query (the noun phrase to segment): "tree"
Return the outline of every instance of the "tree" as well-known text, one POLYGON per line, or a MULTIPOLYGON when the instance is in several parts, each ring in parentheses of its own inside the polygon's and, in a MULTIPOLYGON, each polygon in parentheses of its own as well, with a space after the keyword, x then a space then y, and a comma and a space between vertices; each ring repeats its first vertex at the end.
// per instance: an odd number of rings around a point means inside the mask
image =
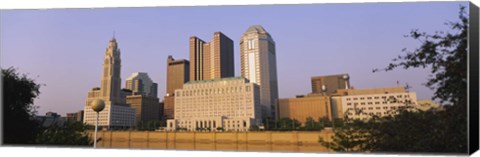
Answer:
MULTIPOLYGON (((432 35, 416 30, 411 31, 408 37, 421 41, 421 46, 413 51, 401 50, 407 54, 405 56, 400 55, 382 71, 389 71, 400 67, 405 69, 414 68, 422 68, 431 67, 431 76, 425 85, 435 91, 433 99, 439 99, 442 104, 446 105, 445 110, 439 111, 430 110, 428 111, 422 111, 406 109, 396 109, 398 114, 384 117, 371 116, 370 120, 352 122, 347 116, 345 126, 335 130, 335 134, 332 141, 318 140, 321 144, 336 151, 356 151, 379 152, 418 152, 467 153, 467 94, 467 42, 468 20, 464 7, 462 6, 459 13, 460 22, 448 22, 446 23, 454 32, 448 32, 438 31, 432 35), (355 136, 361 134, 361 139, 355 136)), ((374 73, 380 70, 374 69, 374 73)))
POLYGON ((300 127, 301 123, 298 121, 294 119, 286 118, 281 118, 281 119, 277 121, 276 127, 275 130, 282 131, 287 131, 298 130, 300 127))
POLYGON ((36 139, 36 143, 46 145, 93 145, 93 142, 86 131, 88 126, 80 122, 74 121, 68 121, 61 125, 55 124, 50 126, 46 128, 42 128, 41 132, 38 135, 36 139))
MULTIPOLYGON (((433 35, 415 30, 411 31, 408 37, 421 41, 421 46, 413 51, 405 49, 401 50, 407 54, 396 58, 383 70, 388 71, 401 67, 405 69, 414 68, 422 68, 431 67, 431 76, 427 81, 425 85, 435 91, 433 98, 439 100, 442 104, 446 105, 446 111, 432 115, 428 112, 417 112, 424 117, 429 116, 430 120, 424 122, 436 127, 435 122, 442 122, 435 134, 430 134, 441 141, 433 139, 423 144, 435 146, 435 151, 440 152, 467 152, 467 66, 468 30, 468 16, 465 11, 465 7, 461 5, 459 13, 459 21, 455 22, 446 22, 445 25, 449 26, 452 32, 437 31, 433 35), (438 143, 428 143, 430 142, 440 142, 438 143)), ((414 149, 411 151, 433 151, 430 149, 414 149)), ((422 136, 420 134, 425 132, 419 132, 414 135, 422 136)), ((415 122, 416 125, 421 122, 415 122)))
POLYGON ((40 94, 40 85, 36 83, 33 79, 28 78, 25 74, 21 75, 13 68, 11 67, 7 69, 2 69, 3 85, 3 120, 4 124, 3 128, 4 135, 3 133, 4 143, 7 144, 34 144, 36 136, 39 129, 39 123, 34 119, 35 109, 33 103, 34 99, 40 94))
POLYGON ((323 128, 320 123, 321 122, 316 122, 313 118, 309 117, 306 120, 305 124, 303 125, 306 126, 302 128, 303 130, 310 131, 318 131, 323 129, 323 128))
MULTIPOLYGON (((421 42, 421 46, 413 51, 407 50, 405 47, 402 51, 407 53, 404 56, 400 55, 391 61, 395 62, 390 64, 382 70, 386 71, 390 71, 400 67, 405 69, 414 68, 422 68, 431 67, 431 76, 428 80, 425 85, 435 91, 433 98, 440 100, 440 102, 446 105, 453 105, 458 111, 459 114, 466 115, 467 93, 467 73, 468 21, 468 16, 465 12, 465 7, 461 5, 459 15, 460 22, 450 22, 444 23, 451 28, 454 33, 451 32, 437 31, 432 35, 425 32, 420 32, 416 29, 411 31, 408 36, 421 42)), ((374 73, 380 70, 374 69, 374 73)))
POLYGON ((344 125, 341 127, 334 130, 335 135, 333 136, 331 141, 327 141, 324 139, 320 137, 318 142, 327 148, 335 151, 346 152, 357 152, 366 151, 365 147, 367 147, 365 145, 369 139, 368 136, 368 128, 367 125, 369 124, 359 120, 354 120, 348 125, 344 125))

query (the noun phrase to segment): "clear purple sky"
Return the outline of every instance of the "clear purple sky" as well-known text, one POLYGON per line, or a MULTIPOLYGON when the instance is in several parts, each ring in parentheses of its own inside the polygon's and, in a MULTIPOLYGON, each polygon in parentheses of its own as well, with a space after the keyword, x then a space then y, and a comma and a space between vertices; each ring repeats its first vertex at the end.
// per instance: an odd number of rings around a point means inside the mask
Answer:
POLYGON ((89 89, 100 85, 103 56, 109 40, 114 31, 121 50, 122 67, 121 74, 123 88, 126 78, 133 72, 147 72, 152 79, 159 84, 159 97, 164 98, 166 82, 166 59, 169 54, 178 59, 188 59, 188 38, 194 35, 209 41, 215 31, 221 31, 235 41, 235 74, 240 77, 239 41, 240 37, 250 25, 260 24, 271 34, 276 43, 280 98, 286 98, 311 92, 310 79, 313 76, 347 73, 351 75, 351 84, 356 88, 368 88, 396 86, 397 79, 403 85, 407 82, 420 99, 431 98, 434 92, 422 85, 428 76, 429 69, 396 70, 389 72, 372 73, 372 69, 385 67, 392 59, 401 54, 401 48, 414 48, 420 45, 418 41, 403 37, 413 29, 418 29, 430 32, 449 29, 443 23, 447 21, 456 21, 460 5, 467 6, 468 2, 423 2, 421 3, 378 3, 344 4, 292 5, 198 7, 123 8, 93 9, 12 10, 1 10, 0 15, 0 48, 2 68, 15 67, 22 73, 27 73, 38 82, 47 85, 41 87, 41 94, 34 104, 39 107, 39 115, 51 111, 57 112, 63 115, 83 109, 87 93, 89 89))

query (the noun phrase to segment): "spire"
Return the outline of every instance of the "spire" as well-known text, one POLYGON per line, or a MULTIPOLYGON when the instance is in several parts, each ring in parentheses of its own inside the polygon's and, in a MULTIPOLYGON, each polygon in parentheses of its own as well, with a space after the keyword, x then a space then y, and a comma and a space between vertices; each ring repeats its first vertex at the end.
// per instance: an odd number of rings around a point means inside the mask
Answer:
POLYGON ((112 39, 110 41, 112 42, 116 42, 115 33, 115 31, 113 31, 112 39))

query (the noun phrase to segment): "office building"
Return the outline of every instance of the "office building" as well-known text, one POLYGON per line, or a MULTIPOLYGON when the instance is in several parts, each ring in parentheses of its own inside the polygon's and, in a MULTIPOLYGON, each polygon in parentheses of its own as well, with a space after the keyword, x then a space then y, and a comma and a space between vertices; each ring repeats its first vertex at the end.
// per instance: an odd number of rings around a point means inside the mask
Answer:
POLYGON ((278 85, 277 72, 276 57, 275 42, 271 36, 261 25, 255 25, 248 28, 247 30, 242 36, 240 40, 240 46, 241 54, 240 58, 241 62, 241 75, 251 81, 250 82, 258 84, 260 89, 260 101, 263 106, 263 112, 266 117, 275 117, 275 111, 276 101, 278 98, 278 85))
POLYGON ((158 98, 157 91, 157 83, 154 83, 148 75, 147 73, 141 72, 136 72, 131 75, 131 76, 127 78, 126 83, 126 89, 128 89, 132 91, 133 93, 137 95, 138 94, 150 97, 158 98))
POLYGON ((381 88, 359 89, 343 89, 338 91, 341 95, 341 105, 339 105, 342 109, 343 116, 348 116, 348 118, 366 120, 375 115, 380 117, 388 115, 394 115, 398 113, 396 110, 400 108, 404 108, 408 109, 417 106, 417 102, 416 93, 407 91, 404 87, 393 87, 391 88, 381 88))
POLYGON ((212 42, 206 42, 199 38, 194 36, 190 37, 190 74, 190 80, 203 80, 216 79, 234 76, 234 52, 233 41, 221 32, 215 32, 211 41, 212 42))
POLYGON ((69 121, 73 121, 82 122, 83 124, 83 119, 84 111, 82 110, 79 111, 74 113, 67 113, 66 116, 66 120, 69 121))
POLYGON ((129 104, 131 108, 135 109, 135 114, 136 124, 142 123, 145 124, 150 121, 155 121, 159 120, 160 114, 160 108, 159 99, 156 97, 152 97, 139 94, 130 95, 126 97, 126 101, 128 105, 129 104))
POLYGON ((48 112, 43 116, 37 115, 34 117, 37 122, 43 127, 50 127, 54 125, 61 126, 64 124, 65 120, 58 114, 54 112, 48 112))
POLYGON ((240 77, 227 78, 211 80, 195 81, 191 81, 185 84, 182 89, 175 90, 175 119, 167 120, 167 130, 177 130, 181 128, 192 131, 206 130, 215 131, 217 127, 229 131, 248 131, 251 126, 257 125, 262 125, 261 120, 259 93, 258 85, 253 83, 249 83, 247 79, 240 77))
POLYGON ((167 74, 166 91, 166 95, 164 98, 164 110, 162 116, 163 114, 166 119, 173 119, 174 117, 174 93, 176 89, 182 89, 184 83, 188 82, 190 78, 190 70, 189 72, 190 66, 190 62, 187 60, 181 59, 183 60, 175 60, 172 56, 168 56, 167 61, 167 74))
POLYGON ((121 68, 120 49, 119 49, 115 38, 113 37, 109 42, 109 44, 106 50, 105 55, 103 62, 103 70, 102 75, 101 84, 100 88, 96 87, 91 89, 88 93, 86 104, 84 110, 84 122, 91 125, 95 125, 96 121, 97 113, 91 109, 91 102, 96 99, 102 99, 105 103, 105 107, 103 111, 99 112, 99 126, 111 128, 111 127, 120 128, 131 127, 135 125, 135 110, 129 107, 126 103, 125 96, 131 93, 131 91, 121 89, 120 68, 121 68))
POLYGON ((312 77, 311 80, 312 89, 312 93, 319 94, 325 94, 329 95, 335 93, 337 89, 350 89, 349 75, 347 74, 339 74, 335 75, 321 76, 312 77), (326 92, 322 91, 322 86, 326 86, 326 92))
POLYGON ((299 96, 295 98, 291 98, 281 99, 278 100, 278 119, 284 118, 288 118, 298 120, 300 123, 304 124, 307 118, 313 118, 313 120, 317 121, 321 118, 325 118, 332 119, 330 104, 330 100, 328 96, 322 96, 316 95, 318 96, 299 96))

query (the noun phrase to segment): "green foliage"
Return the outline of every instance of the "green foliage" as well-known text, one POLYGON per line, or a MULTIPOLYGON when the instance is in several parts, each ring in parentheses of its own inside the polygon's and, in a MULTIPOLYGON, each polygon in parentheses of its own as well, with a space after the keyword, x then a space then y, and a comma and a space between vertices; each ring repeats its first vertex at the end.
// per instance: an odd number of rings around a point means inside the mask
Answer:
POLYGON ((332 141, 327 141, 323 138, 319 138, 319 142, 325 147, 335 151, 346 152, 356 152, 365 151, 365 144, 368 143, 369 138, 368 135, 368 123, 358 120, 353 120, 353 121, 348 124, 349 125, 344 125, 339 128, 334 129, 335 134, 332 138, 332 141))
POLYGON ((45 128, 43 128, 36 139, 36 144, 49 145, 93 145, 93 142, 86 131, 88 126, 80 122, 74 121, 68 121, 63 124, 58 124, 45 128))
POLYGON ((258 126, 254 125, 250 127, 249 130, 250 131, 259 131, 260 129, 258 126))
POLYGON ((309 116, 306 120, 306 121, 303 126, 303 127, 300 128, 300 130, 311 131, 319 131, 323 129, 324 127, 322 126, 320 122, 317 122, 310 117, 309 116))
POLYGON ((222 127, 217 127, 216 130, 219 131, 224 131, 224 128, 222 127))
MULTIPOLYGON (((461 6, 459 14, 460 22, 447 22, 446 25, 450 27, 452 32, 436 31, 433 35, 425 32, 420 32, 417 30, 412 30, 407 37, 410 37, 421 42, 421 46, 418 48, 412 51, 405 49, 401 50, 407 54, 403 56, 400 55, 396 58, 385 68, 383 70, 388 71, 393 70, 399 67, 406 69, 413 68, 422 68, 431 67, 431 76, 428 80, 425 85, 435 91, 434 98, 439 100, 443 103, 449 105, 453 105, 461 111, 460 113, 466 114, 467 93, 467 68, 468 26, 468 16, 465 11, 465 7, 461 6)), ((374 72, 379 70, 375 69, 374 72)))
POLYGON ((467 113, 466 109, 467 103, 467 56, 467 45, 468 17, 465 12, 465 7, 461 7, 459 15, 460 22, 450 22, 446 23, 454 32, 445 32, 439 31, 432 35, 414 30, 407 36, 420 41, 422 45, 413 51, 402 50, 407 54, 404 56, 398 56, 388 67, 382 70, 389 71, 401 66, 406 69, 413 68, 422 68, 431 67, 431 76, 425 85, 435 91, 434 98, 440 100, 444 105, 448 105, 445 110, 435 111, 436 110, 420 111, 405 109, 397 109, 398 114, 394 116, 379 117, 373 116, 367 121, 353 121, 347 118, 344 127, 340 127, 335 130, 335 134, 332 141, 318 140, 321 144, 336 151, 392 152, 453 153, 467 153, 467 113))
POLYGON ((39 93, 40 85, 33 80, 29 78, 24 74, 22 75, 16 72, 16 70, 11 67, 7 69, 2 69, 3 85, 3 120, 4 124, 3 129, 3 136, 4 140, 3 143, 8 144, 34 144, 36 136, 39 129, 38 121, 34 120, 35 108, 33 104, 34 99, 38 97, 39 93))
POLYGON ((281 131, 286 131, 299 130, 300 128, 301 123, 297 120, 288 118, 282 118, 277 121, 274 129, 272 130, 281 131))
POLYGON ((157 120, 152 120, 145 123, 141 122, 139 122, 137 124, 137 130, 142 131, 153 131, 157 129, 161 126, 161 121, 157 120))

